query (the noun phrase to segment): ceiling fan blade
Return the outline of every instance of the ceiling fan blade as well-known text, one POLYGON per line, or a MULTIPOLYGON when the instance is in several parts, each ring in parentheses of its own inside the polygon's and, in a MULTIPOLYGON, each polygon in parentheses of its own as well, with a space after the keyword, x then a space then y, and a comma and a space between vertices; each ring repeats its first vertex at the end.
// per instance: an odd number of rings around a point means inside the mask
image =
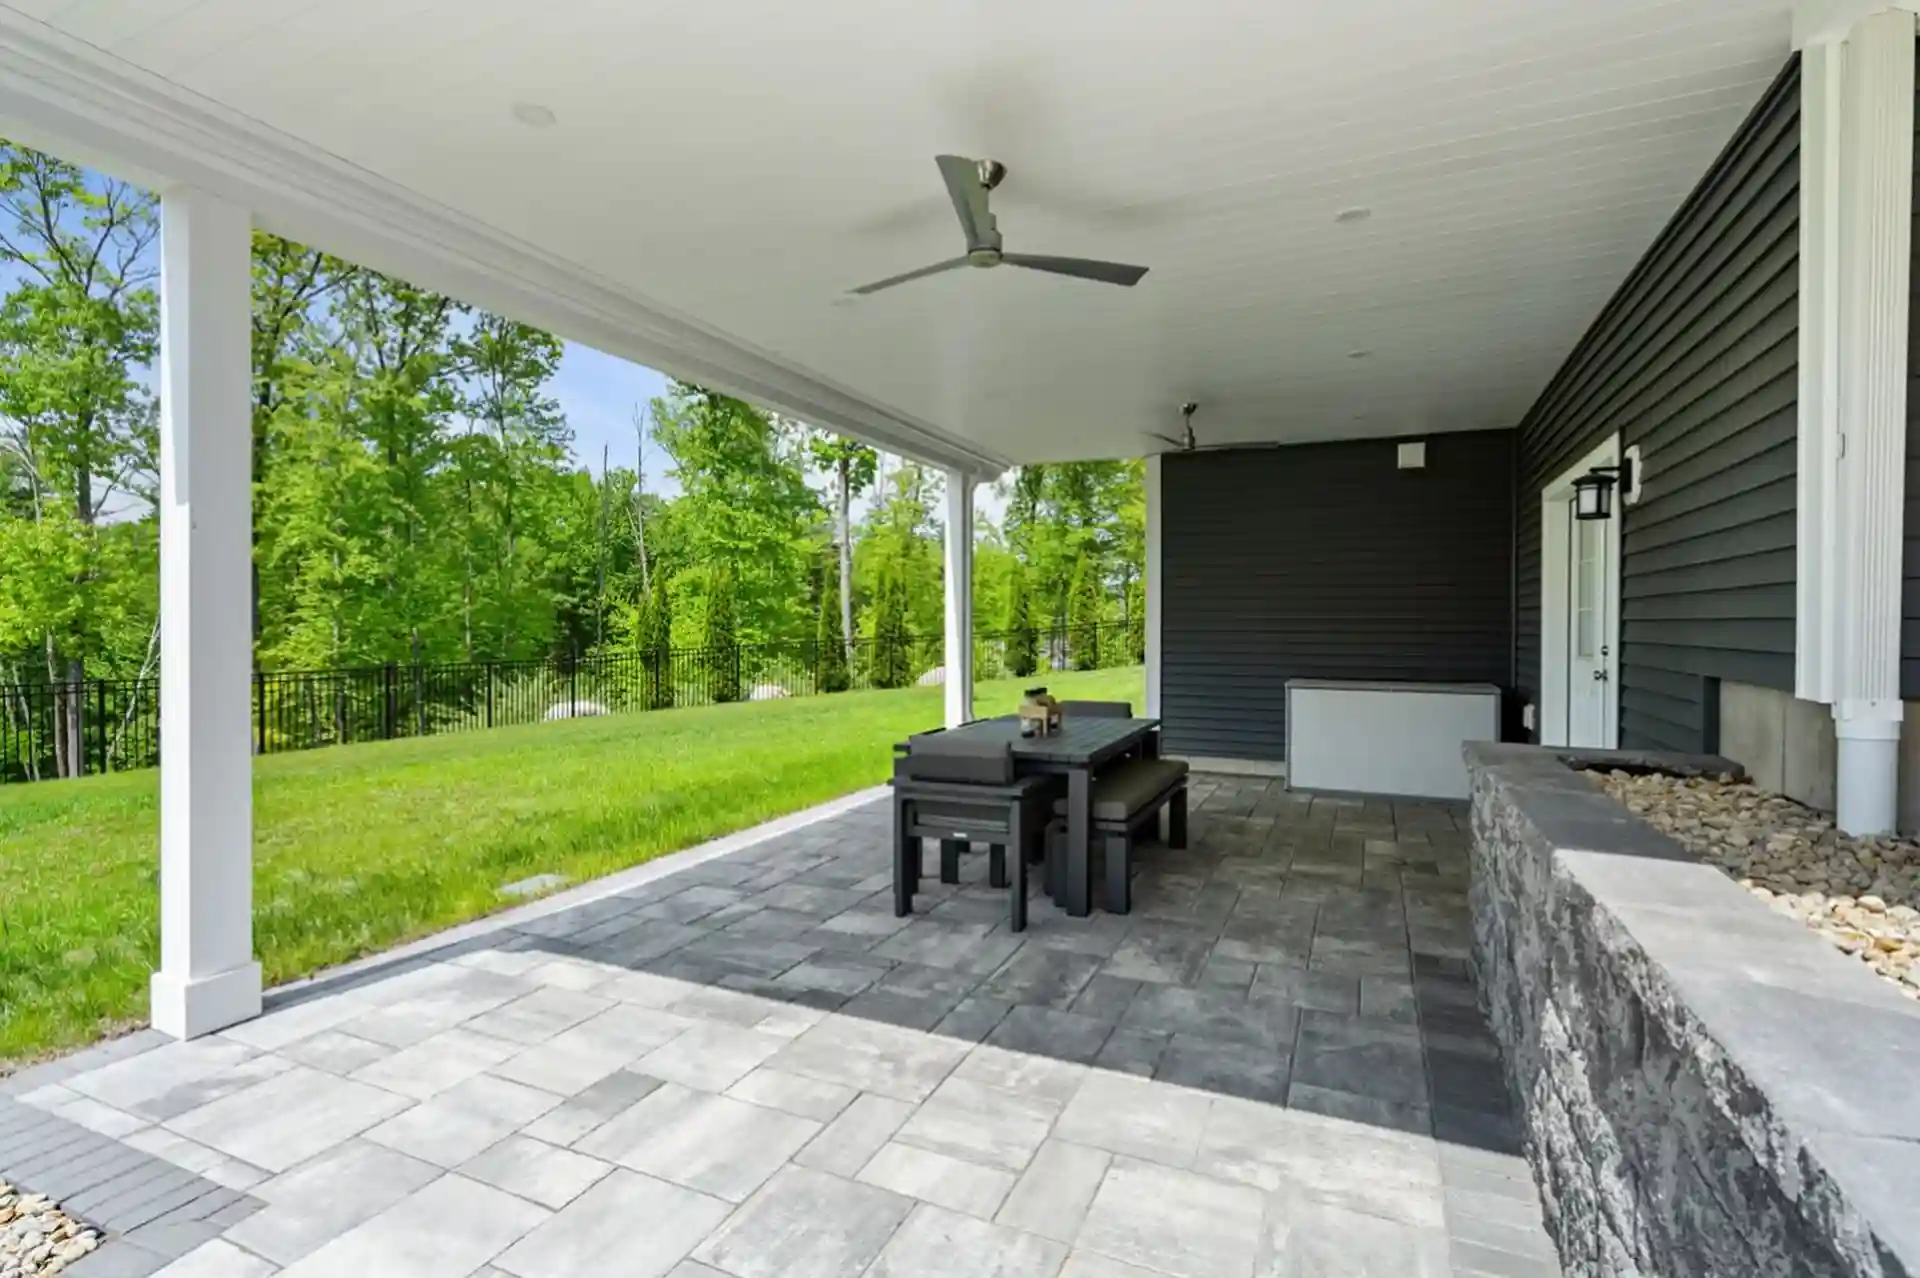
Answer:
POLYGON ((935 157, 960 221, 968 249, 1000 248, 1001 240, 988 204, 988 188, 982 181, 979 161, 958 155, 942 154, 935 157))
POLYGON ((1000 259, 1005 264, 1130 287, 1136 284, 1149 271, 1147 267, 1084 259, 1015 253, 1004 253, 1000 259))
POLYGON ((1145 432, 1150 437, 1163 442, 1182 451, 1191 451, 1194 446, 1190 441, 1175 438, 1156 432, 1145 432))
POLYGON ((854 295, 868 295, 901 284, 968 265, 970 261, 965 257, 960 257, 890 277, 848 290, 854 295))

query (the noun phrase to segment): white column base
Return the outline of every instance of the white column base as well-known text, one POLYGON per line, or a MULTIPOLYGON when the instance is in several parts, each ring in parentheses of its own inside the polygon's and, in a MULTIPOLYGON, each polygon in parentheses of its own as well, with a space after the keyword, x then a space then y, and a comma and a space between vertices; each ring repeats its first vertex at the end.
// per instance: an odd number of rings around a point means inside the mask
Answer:
POLYGON ((201 977, 180 977, 165 971, 154 972, 150 984, 151 1016, 153 1027, 177 1039, 198 1038, 260 1015, 262 1007, 262 971, 258 962, 250 962, 228 971, 201 977))
POLYGON ((1900 700, 1841 702, 1834 707, 1837 748, 1836 792, 1836 824, 1846 834, 1861 836, 1893 833, 1898 821, 1899 737, 1904 708, 1900 700))

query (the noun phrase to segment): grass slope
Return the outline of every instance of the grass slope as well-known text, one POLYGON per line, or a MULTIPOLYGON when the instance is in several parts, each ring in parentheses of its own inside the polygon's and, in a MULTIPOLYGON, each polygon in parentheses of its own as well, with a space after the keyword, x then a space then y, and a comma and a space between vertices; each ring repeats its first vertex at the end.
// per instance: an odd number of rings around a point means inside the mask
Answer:
MULTIPOLYGON (((255 766, 255 943, 271 986, 501 908, 500 884, 553 871, 580 882, 883 780, 894 741, 941 719, 942 689, 926 688, 677 710, 319 750, 259 759, 255 766)), ((0 1075, 18 1063, 90 1040, 145 1018, 147 978, 157 959, 157 772, 0 787, 0 1075)), ((1141 700, 1143 675, 1138 668, 1047 676, 1058 696, 1141 700)), ((975 702, 981 714, 1004 713, 1016 706, 1024 680, 981 684, 975 702)))

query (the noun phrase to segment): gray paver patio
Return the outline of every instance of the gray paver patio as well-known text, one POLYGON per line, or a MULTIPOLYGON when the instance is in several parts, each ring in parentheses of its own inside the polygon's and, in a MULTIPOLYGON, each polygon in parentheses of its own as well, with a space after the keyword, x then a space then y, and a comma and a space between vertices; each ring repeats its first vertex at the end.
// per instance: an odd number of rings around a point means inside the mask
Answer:
POLYGON ((864 803, 610 886, 599 898, 535 905, 431 948, 274 997, 267 1016, 201 1043, 118 1049, 64 1064, 19 1099, 65 1124, 36 1126, 29 1166, 108 1164, 124 1148, 152 1203, 180 1195, 237 1208, 198 1218, 165 1249, 117 1239, 72 1274, 318 1274, 829 1278, 852 1274, 1104 1278, 1259 1278, 1298 1274, 1557 1274, 1468 973, 1464 813, 1448 805, 1308 797, 1261 779, 1195 777, 1190 849, 1142 848, 1133 915, 1069 919, 1036 894, 1024 935, 1006 930, 1004 893, 985 886, 985 856, 964 857, 961 884, 941 885, 931 863, 910 921, 891 915, 886 803, 864 803))

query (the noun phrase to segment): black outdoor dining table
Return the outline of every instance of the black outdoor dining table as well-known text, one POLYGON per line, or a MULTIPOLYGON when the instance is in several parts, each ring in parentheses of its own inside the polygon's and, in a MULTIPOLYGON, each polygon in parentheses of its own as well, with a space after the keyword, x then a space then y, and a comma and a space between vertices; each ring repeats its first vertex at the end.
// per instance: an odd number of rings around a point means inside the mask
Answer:
POLYGON ((1085 918, 1091 911, 1090 865, 1091 781, 1094 772, 1104 764, 1136 750, 1150 757, 1157 753, 1160 720, 1151 718, 1111 718, 1067 715, 1058 731, 1048 736, 1022 737, 1017 716, 978 720, 947 732, 975 739, 1006 740, 1012 751, 1018 773, 1064 775, 1067 781, 1066 900, 1061 904, 1069 915, 1085 918))

